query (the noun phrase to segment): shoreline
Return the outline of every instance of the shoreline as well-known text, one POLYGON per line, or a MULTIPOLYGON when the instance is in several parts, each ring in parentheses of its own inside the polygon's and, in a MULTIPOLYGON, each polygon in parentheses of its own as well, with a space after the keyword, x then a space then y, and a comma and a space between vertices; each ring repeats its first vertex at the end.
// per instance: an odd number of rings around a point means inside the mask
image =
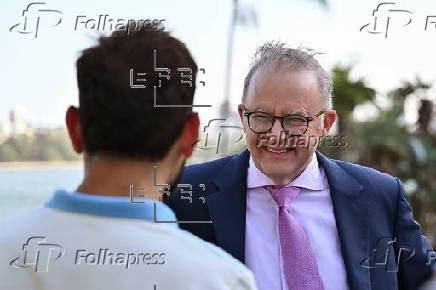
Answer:
POLYGON ((30 161, 4 162, 0 162, 0 171, 4 171, 17 170, 26 169, 49 168, 65 169, 78 168, 83 168, 83 160, 79 160, 65 161, 30 161))

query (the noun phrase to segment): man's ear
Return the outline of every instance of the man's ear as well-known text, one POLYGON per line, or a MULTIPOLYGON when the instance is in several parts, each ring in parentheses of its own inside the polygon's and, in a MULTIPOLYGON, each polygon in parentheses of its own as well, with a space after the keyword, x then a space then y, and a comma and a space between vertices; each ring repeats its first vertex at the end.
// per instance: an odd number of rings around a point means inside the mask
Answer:
POLYGON ((66 116, 66 124, 73 148, 75 152, 80 153, 84 151, 84 147, 81 129, 80 121, 79 112, 77 108, 73 106, 71 106, 67 109, 66 116))
POLYGON ((328 110, 324 115, 324 121, 323 119, 324 124, 323 129, 323 136, 327 136, 336 119, 337 116, 336 111, 332 110, 328 110))
POLYGON ((181 135, 180 140, 180 147, 183 155, 187 158, 191 157, 195 148, 195 144, 199 141, 199 129, 200 123, 198 113, 194 112, 189 118, 186 122, 181 135))
POLYGON ((238 112, 240 117, 241 123, 243 127, 244 132, 245 134, 244 114, 243 116, 244 112, 244 106, 243 104, 239 104, 238 107, 238 112))

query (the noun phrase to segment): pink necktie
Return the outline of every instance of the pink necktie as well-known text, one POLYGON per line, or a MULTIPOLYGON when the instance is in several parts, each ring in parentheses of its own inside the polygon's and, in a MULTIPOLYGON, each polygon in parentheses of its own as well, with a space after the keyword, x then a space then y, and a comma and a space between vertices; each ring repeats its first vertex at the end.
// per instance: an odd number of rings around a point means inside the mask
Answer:
POLYGON ((281 250, 284 265, 284 269, 287 280, 289 290, 324 290, 323 284, 317 268, 316 262, 311 249, 309 241, 302 227, 292 214, 290 204, 300 191, 298 187, 265 186, 279 207, 279 231, 281 250))

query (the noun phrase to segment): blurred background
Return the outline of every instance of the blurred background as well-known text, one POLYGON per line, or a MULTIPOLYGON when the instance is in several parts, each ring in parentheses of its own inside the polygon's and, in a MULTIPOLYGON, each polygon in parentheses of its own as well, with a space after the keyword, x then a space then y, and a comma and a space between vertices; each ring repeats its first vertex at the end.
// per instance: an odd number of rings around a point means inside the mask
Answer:
POLYGON ((110 19, 164 19, 164 28, 186 43, 204 74, 199 75, 198 81, 204 81, 204 86, 198 86, 194 104, 208 104, 212 106, 196 108, 201 118, 201 137, 191 163, 203 162, 239 152, 246 148, 237 109, 242 93, 243 81, 256 48, 264 42, 278 40, 288 43, 290 47, 307 47, 320 52, 316 57, 323 66, 334 74, 334 107, 340 116, 331 134, 345 137, 342 146, 321 146, 320 151, 332 158, 358 163, 399 177, 405 186, 414 210, 414 217, 421 223, 425 235, 436 245, 436 91, 434 83, 436 79, 435 61, 436 41, 436 2, 430 0, 390 2, 346 0, 282 0, 260 1, 249 0, 121 1, 57 1, 35 2, 16 0, 7 0, 0 4, 1 30, 0 78, 2 82, 0 100, 0 219, 43 204, 57 187, 74 190, 83 176, 81 157, 73 152, 64 125, 65 111, 70 104, 78 105, 75 71, 75 61, 81 50, 94 44, 96 37, 110 33, 110 26, 97 25, 99 20, 110 19))

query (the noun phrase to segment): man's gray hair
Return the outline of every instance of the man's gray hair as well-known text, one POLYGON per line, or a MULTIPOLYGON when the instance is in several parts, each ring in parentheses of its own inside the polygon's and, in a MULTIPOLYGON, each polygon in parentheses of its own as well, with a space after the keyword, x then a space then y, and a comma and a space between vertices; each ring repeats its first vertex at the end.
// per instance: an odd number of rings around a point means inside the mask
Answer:
POLYGON ((265 73, 269 73, 281 71, 286 69, 291 70, 309 70, 314 71, 319 81, 319 85, 323 98, 323 109, 326 110, 332 109, 332 92, 333 88, 332 81, 332 77, 329 73, 325 71, 313 56, 320 53, 308 48, 298 48, 294 49, 286 47, 284 43, 278 42, 268 42, 257 48, 256 52, 253 58, 250 69, 245 79, 242 100, 243 104, 245 101, 249 85, 252 77, 255 71, 259 70, 265 73))

